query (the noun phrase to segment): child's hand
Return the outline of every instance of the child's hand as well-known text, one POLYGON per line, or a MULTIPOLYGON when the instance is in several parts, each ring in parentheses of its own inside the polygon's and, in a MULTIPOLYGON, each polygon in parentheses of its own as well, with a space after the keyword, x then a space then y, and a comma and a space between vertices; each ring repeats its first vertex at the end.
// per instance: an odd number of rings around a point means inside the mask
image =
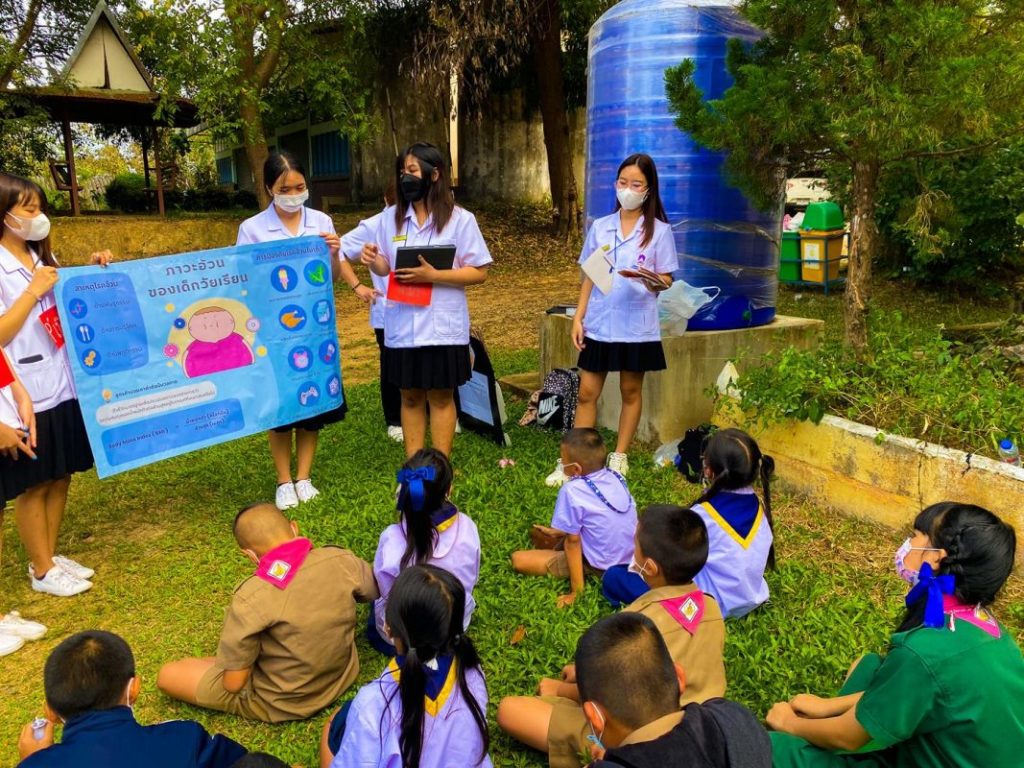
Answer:
POLYGON ((788 702, 781 702, 774 705, 768 713, 766 719, 766 723, 771 730, 782 732, 791 732, 793 720, 799 717, 788 702))
POLYGON ((33 754, 54 744, 54 727, 52 722, 47 721, 42 734, 42 739, 36 740, 34 733, 33 722, 28 723, 22 728, 18 743, 18 748, 20 756, 22 760, 33 754))
POLYGON ((538 686, 538 695, 543 696, 558 696, 562 682, 554 679, 545 677, 540 680, 538 686))
POLYGON ((90 255, 90 259, 89 261, 90 265, 98 265, 102 267, 106 267, 114 260, 114 256, 110 250, 102 250, 104 251, 95 252, 90 255))
POLYGON ((577 597, 576 591, 557 597, 556 606, 562 608, 570 606, 574 603, 577 597))
POLYGON ((828 706, 828 700, 812 694, 799 694, 792 698, 789 703, 791 708, 797 716, 813 719, 829 717, 834 716, 828 706))
POLYGON ((575 664, 569 664, 562 668, 561 677, 564 682, 575 684, 577 682, 576 675, 576 669, 575 664))
POLYGON ((332 259, 338 257, 340 250, 340 237, 336 233, 322 232, 318 234, 325 242, 329 250, 329 255, 332 259))

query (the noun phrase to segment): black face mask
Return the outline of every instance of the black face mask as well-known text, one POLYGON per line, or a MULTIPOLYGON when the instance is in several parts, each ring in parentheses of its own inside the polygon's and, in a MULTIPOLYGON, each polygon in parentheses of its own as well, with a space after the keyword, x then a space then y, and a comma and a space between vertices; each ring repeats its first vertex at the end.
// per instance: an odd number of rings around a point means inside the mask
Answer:
POLYGON ((406 173, 401 176, 400 184, 403 197, 407 202, 414 202, 419 201, 426 197, 432 185, 431 177, 433 173, 433 169, 428 167, 421 163, 421 172, 423 176, 419 177, 406 173))

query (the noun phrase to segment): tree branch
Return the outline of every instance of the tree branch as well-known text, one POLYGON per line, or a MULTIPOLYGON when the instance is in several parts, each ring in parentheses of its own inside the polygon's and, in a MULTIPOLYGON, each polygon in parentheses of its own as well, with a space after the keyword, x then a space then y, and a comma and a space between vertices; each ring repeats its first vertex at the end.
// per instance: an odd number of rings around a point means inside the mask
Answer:
POLYGON ((43 4, 43 0, 30 0, 25 18, 14 41, 10 50, 8 62, 0 72, 0 90, 6 90, 16 70, 22 59, 22 53, 34 29, 43 4))

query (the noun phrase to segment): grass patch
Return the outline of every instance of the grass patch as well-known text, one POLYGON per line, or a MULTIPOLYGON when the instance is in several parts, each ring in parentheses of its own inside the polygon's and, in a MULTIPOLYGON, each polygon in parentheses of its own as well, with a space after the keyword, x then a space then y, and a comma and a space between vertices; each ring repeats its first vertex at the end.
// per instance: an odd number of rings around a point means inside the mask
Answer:
MULTIPOLYGON (((308 721, 275 726, 253 723, 171 702, 154 689, 159 664, 184 655, 213 654, 230 593, 252 568, 234 548, 229 525, 237 508, 254 500, 273 498, 274 479, 264 437, 256 436, 101 481, 91 473, 74 481, 61 550, 97 568, 96 588, 81 597, 59 600, 31 593, 25 573, 25 560, 9 517, 4 530, 8 544, 0 573, 5 609, 16 608, 51 627, 47 637, 0 661, 0 765, 15 762, 18 728, 40 712, 44 658, 56 643, 77 630, 95 626, 121 633, 134 646, 144 689, 136 711, 143 722, 192 717, 252 748, 272 752, 293 763, 315 766, 319 733, 328 713, 308 721)), ((850 662, 865 651, 883 649, 899 610, 901 584, 891 572, 891 555, 901 535, 876 525, 836 517, 783 495, 776 506, 780 568, 768 577, 773 596, 770 605, 728 626, 727 659, 730 695, 763 716, 771 704, 804 689, 824 693, 836 689, 850 662)), ((514 445, 504 449, 468 433, 457 437, 454 499, 479 525, 483 550, 478 606, 470 632, 482 652, 491 700, 490 715, 502 695, 531 693, 540 675, 555 673, 571 655, 577 638, 595 619, 610 612, 592 581, 575 607, 559 612, 553 604, 562 586, 554 580, 516 576, 508 566, 511 551, 528 546, 528 524, 549 521, 556 493, 541 484, 557 453, 557 434, 514 426, 524 405, 512 402, 508 422, 514 445), (527 630, 524 641, 512 646, 509 641, 520 624, 527 630), (499 458, 513 456, 517 466, 499 470, 499 458)), ((384 437, 376 385, 360 385, 349 392, 352 411, 345 422, 324 432, 314 476, 323 494, 295 514, 302 530, 318 544, 338 543, 371 561, 380 531, 393 520, 393 473, 402 460, 401 447, 384 437)), ((633 455, 630 485, 639 504, 692 500, 697 491, 673 472, 654 470, 648 453, 633 455)), ((498 766, 542 766, 541 756, 521 748, 494 730, 492 756, 498 766)), ((1020 638, 1024 627, 1024 602, 1018 589, 999 612, 1020 638)), ((384 661, 360 639, 361 685, 379 673, 384 661)), ((526 366, 527 352, 495 354, 501 373, 526 366)))

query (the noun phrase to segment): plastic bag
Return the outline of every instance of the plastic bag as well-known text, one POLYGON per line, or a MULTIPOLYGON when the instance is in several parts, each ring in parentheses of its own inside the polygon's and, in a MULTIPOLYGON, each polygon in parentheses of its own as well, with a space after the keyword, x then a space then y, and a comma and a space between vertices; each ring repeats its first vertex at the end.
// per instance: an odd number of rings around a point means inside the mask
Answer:
POLYGON ((680 279, 673 282, 672 286, 660 294, 658 300, 659 321, 663 335, 672 336, 682 335, 686 330, 688 320, 692 317, 704 306, 715 299, 720 294, 721 289, 717 287, 700 288, 692 286, 680 279), (707 291, 715 291, 714 295, 708 295, 707 291))
POLYGON ((682 439, 680 438, 662 445, 653 453, 653 461, 656 468, 673 467, 675 464, 675 459, 678 455, 678 447, 682 439))

